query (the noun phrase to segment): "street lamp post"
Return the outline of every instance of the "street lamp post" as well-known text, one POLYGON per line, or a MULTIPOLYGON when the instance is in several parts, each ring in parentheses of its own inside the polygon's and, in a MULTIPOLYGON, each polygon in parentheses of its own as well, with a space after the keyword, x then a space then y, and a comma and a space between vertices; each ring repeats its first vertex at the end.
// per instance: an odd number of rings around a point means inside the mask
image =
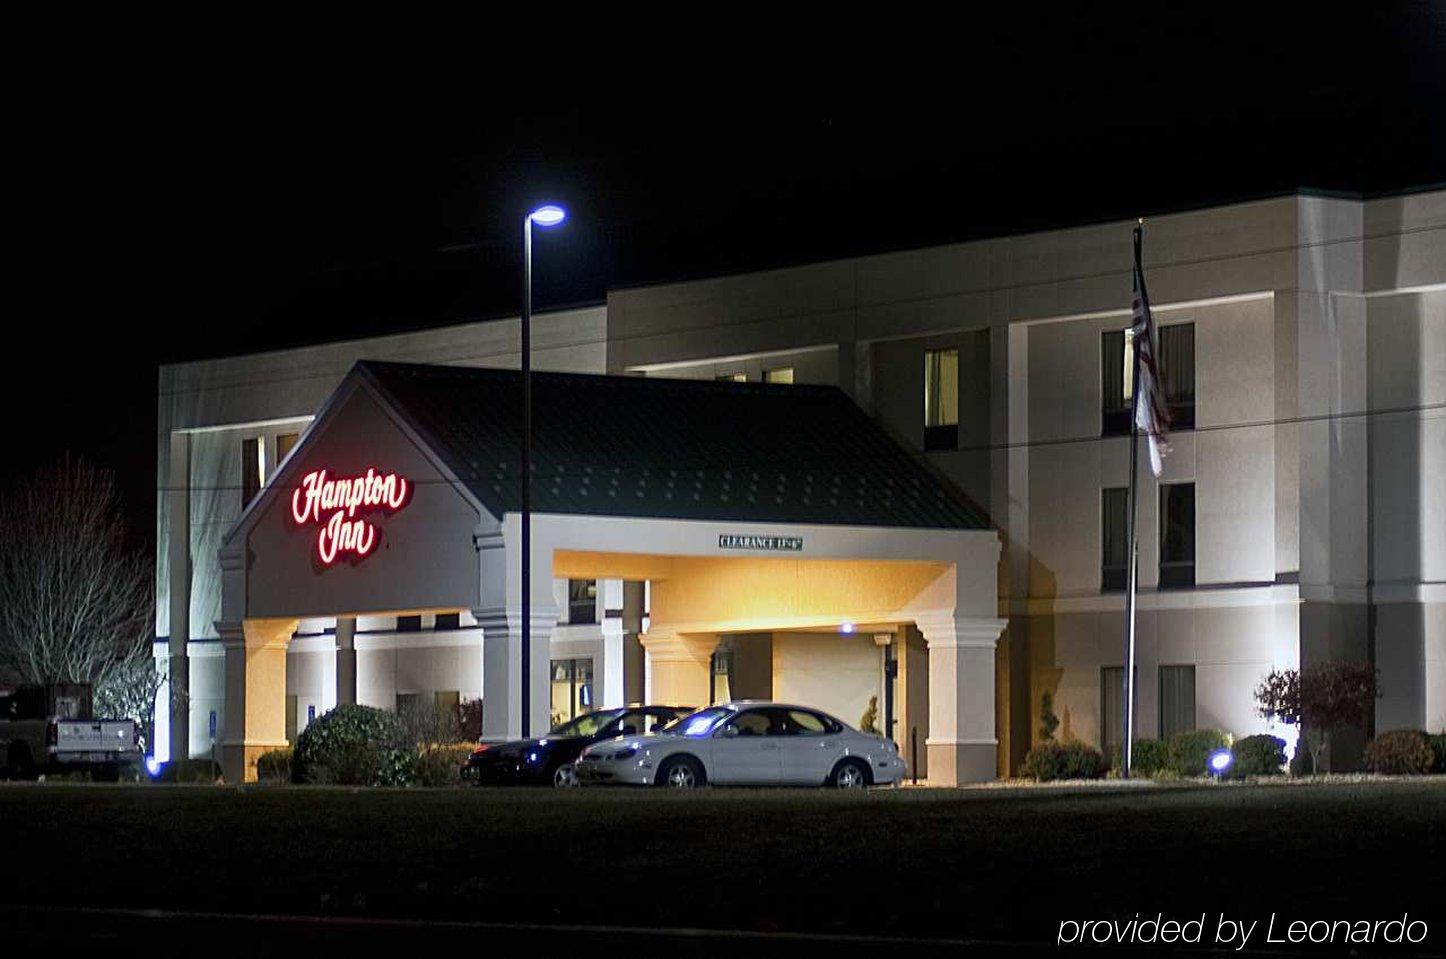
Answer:
POLYGON ((543 227, 558 226, 566 217, 565 211, 557 205, 544 205, 532 211, 524 218, 524 293, 520 324, 520 338, 523 408, 520 490, 521 494, 521 529, 520 533, 521 573, 520 699, 521 717, 521 738, 530 737, 530 661, 531 653, 530 616, 531 424, 531 377, 530 344, 532 249, 532 227, 534 222, 543 227))

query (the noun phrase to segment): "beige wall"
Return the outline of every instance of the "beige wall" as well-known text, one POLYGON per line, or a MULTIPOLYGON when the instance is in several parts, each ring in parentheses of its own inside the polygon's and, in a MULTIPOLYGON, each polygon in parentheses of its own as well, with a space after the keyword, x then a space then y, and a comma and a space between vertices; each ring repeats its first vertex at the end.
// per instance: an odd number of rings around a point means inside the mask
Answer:
POLYGON ((880 650, 874 643, 871 635, 828 633, 788 633, 774 633, 773 650, 773 694, 776 699, 793 704, 814 706, 857 728, 871 697, 878 696, 878 724, 883 724, 882 673, 883 668, 880 650))

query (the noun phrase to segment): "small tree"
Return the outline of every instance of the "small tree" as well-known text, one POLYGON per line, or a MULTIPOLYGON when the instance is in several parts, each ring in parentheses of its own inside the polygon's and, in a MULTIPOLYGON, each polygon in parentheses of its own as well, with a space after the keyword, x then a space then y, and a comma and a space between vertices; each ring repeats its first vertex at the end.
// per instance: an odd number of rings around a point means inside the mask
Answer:
POLYGON ((871 696, 865 711, 860 719, 859 728, 862 732, 878 735, 879 731, 877 727, 878 707, 877 696, 871 696))
POLYGON ((1313 772, 1319 770, 1320 756, 1329 746, 1332 730, 1344 726, 1365 727, 1379 695, 1376 669, 1369 661, 1343 662, 1332 661, 1311 665, 1300 671, 1291 669, 1272 671, 1255 690, 1258 712, 1264 718, 1298 727, 1311 755, 1313 772))
POLYGON ((1047 691, 1042 694, 1041 703, 1039 736, 1043 742, 1053 742, 1055 731, 1060 723, 1053 710, 1053 703, 1052 694, 1047 691))

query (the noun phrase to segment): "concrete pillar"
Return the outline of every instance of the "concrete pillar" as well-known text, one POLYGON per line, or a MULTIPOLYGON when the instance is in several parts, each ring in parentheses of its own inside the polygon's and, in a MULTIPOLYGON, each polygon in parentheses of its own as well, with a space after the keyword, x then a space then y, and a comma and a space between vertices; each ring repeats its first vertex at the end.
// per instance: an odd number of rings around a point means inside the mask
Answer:
MULTIPOLYGON (((483 740, 504 741, 522 737, 521 694, 521 610, 473 610, 474 615, 483 631, 483 740)), ((530 714, 527 735, 535 737, 544 734, 550 726, 549 672, 551 656, 551 639, 558 615, 558 607, 533 604, 531 612, 530 714)))
POLYGON ((718 644, 718 636, 711 634, 681 634, 672 632, 664 626, 653 625, 652 629, 640 638, 647 655, 648 688, 645 697, 649 703, 701 707, 708 704, 711 657, 718 644))
POLYGON ((644 630, 644 618, 646 583, 639 581, 623 581, 623 607, 622 624, 624 631, 623 651, 624 689, 624 702, 643 702, 646 698, 645 675, 645 654, 639 638, 644 630))
POLYGON ((243 624, 222 623, 218 625, 225 651, 225 727, 221 746, 223 773, 228 784, 253 781, 257 778, 256 761, 263 752, 286 746, 286 652, 299 620, 246 620, 243 624))
POLYGON ((624 660, 625 630, 623 618, 623 581, 618 579, 603 579, 598 581, 598 588, 603 601, 602 635, 603 654, 600 673, 600 695, 597 705, 603 708, 610 708, 624 705, 627 701, 625 694, 625 664, 624 660))
POLYGON ((175 433, 170 436, 169 469, 166 495, 169 518, 168 540, 165 546, 168 553, 168 609, 169 623, 167 676, 168 680, 169 757, 173 761, 188 759, 190 755, 189 742, 190 711, 188 645, 189 638, 191 570, 189 505, 190 435, 185 433, 175 433))
POLYGON ((338 617, 336 622, 335 679, 335 705, 352 704, 357 703, 357 660, 355 646, 356 617, 338 617))
POLYGON ((1006 621, 958 616, 951 611, 916 616, 917 624, 928 646, 929 737, 927 741, 929 782, 938 786, 990 780, 996 777, 998 745, 995 726, 995 649, 1006 621))

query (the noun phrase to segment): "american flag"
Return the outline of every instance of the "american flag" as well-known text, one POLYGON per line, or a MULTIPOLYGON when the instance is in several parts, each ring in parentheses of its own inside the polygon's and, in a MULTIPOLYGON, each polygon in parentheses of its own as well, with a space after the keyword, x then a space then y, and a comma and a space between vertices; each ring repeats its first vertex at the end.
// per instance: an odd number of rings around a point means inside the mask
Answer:
POLYGON ((1157 478, 1161 475, 1164 457, 1169 450, 1166 440, 1171 423, 1168 404, 1160 372, 1156 342, 1156 329, 1149 303, 1141 260, 1141 233, 1137 227, 1134 234, 1134 262, 1131 336, 1136 358, 1134 390, 1135 399, 1135 426, 1147 439, 1152 472, 1157 478))

